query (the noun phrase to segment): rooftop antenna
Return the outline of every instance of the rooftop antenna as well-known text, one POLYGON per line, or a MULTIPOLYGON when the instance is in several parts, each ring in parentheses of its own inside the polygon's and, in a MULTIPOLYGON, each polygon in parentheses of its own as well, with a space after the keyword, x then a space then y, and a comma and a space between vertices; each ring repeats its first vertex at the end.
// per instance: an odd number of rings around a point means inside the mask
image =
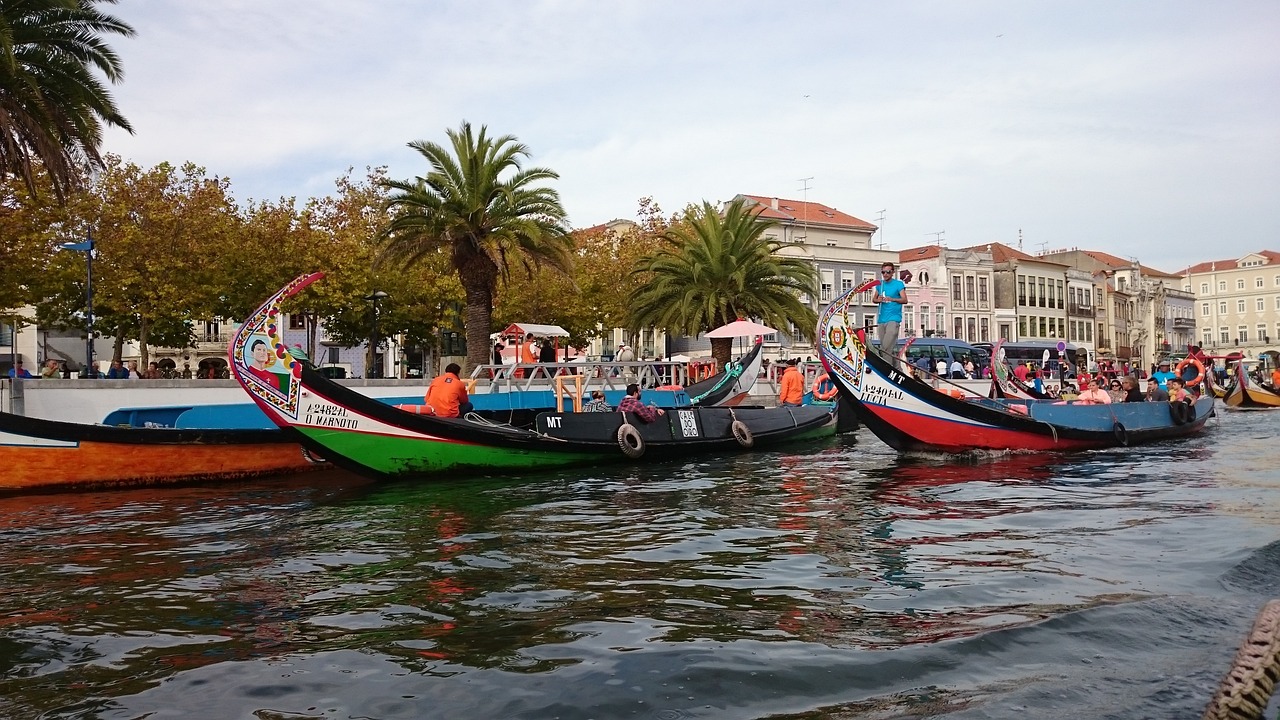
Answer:
POLYGON ((935 245, 941 246, 942 242, 942 238, 945 233, 945 230, 936 232, 926 233, 924 234, 929 235, 933 235, 935 238, 935 245))
POLYGON ((878 215, 875 219, 877 223, 877 230, 880 234, 880 242, 876 247, 879 249, 884 249, 888 246, 885 240, 885 234, 883 229, 883 225, 885 217, 886 209, 883 209, 878 211, 878 215))
POLYGON ((1018 249, 1020 252, 1023 251, 1023 232, 1020 227, 1018 230, 1018 249))
POLYGON ((1042 241, 1040 244, 1040 251, 1039 256, 1044 257, 1047 252, 1047 241, 1042 241))
POLYGON ((814 176, 798 179, 802 182, 803 200, 804 205, 802 218, 803 226, 803 232, 802 239, 807 242, 807 221, 808 211, 807 192, 809 188, 809 181, 813 180, 814 176))

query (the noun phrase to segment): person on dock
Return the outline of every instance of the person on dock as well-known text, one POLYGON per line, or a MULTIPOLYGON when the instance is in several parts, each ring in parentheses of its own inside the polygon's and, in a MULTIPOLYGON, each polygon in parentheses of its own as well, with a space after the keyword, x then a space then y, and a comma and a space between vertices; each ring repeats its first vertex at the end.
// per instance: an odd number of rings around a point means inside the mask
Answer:
POLYGON ((48 359, 41 370, 41 379, 49 379, 61 376, 62 370, 59 363, 56 359, 48 359))
POLYGON ((21 360, 17 360, 14 368, 9 368, 8 375, 9 378, 26 379, 33 379, 32 374, 26 369, 25 369, 21 360))
POLYGON ((906 284, 895 276, 895 265, 891 262, 885 262, 881 268, 881 278, 872 302, 879 304, 876 333, 881 354, 892 359, 895 353, 899 330, 903 315, 903 306, 906 302, 906 284))
POLYGON ((432 380, 425 397, 425 404, 431 407, 436 417, 457 417, 474 409, 465 385, 459 377, 462 368, 456 363, 451 363, 446 366, 444 373, 432 380))
POLYGON ((110 366, 106 375, 106 379, 126 379, 130 376, 128 370, 123 367, 121 361, 117 360, 112 360, 110 366))
POLYGON ((646 423, 651 423, 659 417, 665 415, 665 410, 651 405, 645 405, 640 398, 641 389, 638 383, 630 383, 626 388, 626 394, 617 408, 619 412, 634 414, 646 423))
POLYGON ((798 407, 803 405, 804 391, 804 379, 797 366, 797 358, 792 358, 786 361, 784 370, 780 380, 778 402, 778 407, 798 407))

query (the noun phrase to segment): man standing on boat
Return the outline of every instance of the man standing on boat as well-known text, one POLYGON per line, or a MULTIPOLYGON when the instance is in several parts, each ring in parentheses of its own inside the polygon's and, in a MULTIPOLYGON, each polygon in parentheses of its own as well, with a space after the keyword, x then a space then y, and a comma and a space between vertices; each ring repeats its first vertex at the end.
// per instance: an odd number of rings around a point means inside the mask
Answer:
POLYGON ((804 389, 804 382, 803 377, 797 367, 797 358, 792 358, 786 361, 786 367, 780 379, 778 407, 798 407, 803 405, 804 389))
POLYGON ((881 268, 881 277, 877 292, 872 300, 880 305, 877 314, 877 335, 880 345, 880 352, 887 358, 893 359, 903 313, 903 306, 906 302, 905 284, 895 276, 895 264, 886 261, 881 268))
POLYGON ((437 417, 458 417, 463 413, 470 412, 473 407, 464 383, 460 380, 459 375, 461 368, 457 363, 451 363, 445 367, 444 373, 433 379, 429 386, 425 399, 425 404, 429 406, 437 417))

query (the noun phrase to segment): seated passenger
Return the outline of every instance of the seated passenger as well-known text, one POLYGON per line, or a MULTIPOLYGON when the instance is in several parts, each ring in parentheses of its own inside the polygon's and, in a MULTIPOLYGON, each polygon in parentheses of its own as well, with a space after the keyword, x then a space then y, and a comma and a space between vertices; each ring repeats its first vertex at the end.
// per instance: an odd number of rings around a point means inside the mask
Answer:
POLYGON ((1111 397, 1105 390, 1101 389, 1098 377, 1094 376, 1089 379, 1087 388, 1079 393, 1076 404, 1111 404, 1111 397))
POLYGON ((428 389, 425 399, 426 405, 430 407, 435 415, 439 417, 458 417, 462 414, 473 410, 465 385, 459 378, 460 366, 456 363, 451 363, 445 367, 444 373, 433 379, 428 389))
POLYGON ((583 406, 583 412, 611 412, 612 408, 608 404, 602 391, 596 390, 591 392, 591 400, 583 406))
POLYGON ((664 409, 644 405, 640 398, 640 386, 636 383, 630 383, 626 389, 626 394, 618 406, 618 411, 625 413, 632 413, 638 416, 645 423, 653 422, 659 416, 665 415, 664 409))
POLYGON ((1182 402, 1191 403, 1192 399, 1190 395, 1184 388, 1184 381, 1180 378, 1175 376, 1166 380, 1168 398, 1170 402, 1182 402))
POLYGON ((1131 376, 1127 375, 1121 379, 1124 393, 1124 402, 1145 402, 1146 398, 1139 389, 1137 380, 1131 376))

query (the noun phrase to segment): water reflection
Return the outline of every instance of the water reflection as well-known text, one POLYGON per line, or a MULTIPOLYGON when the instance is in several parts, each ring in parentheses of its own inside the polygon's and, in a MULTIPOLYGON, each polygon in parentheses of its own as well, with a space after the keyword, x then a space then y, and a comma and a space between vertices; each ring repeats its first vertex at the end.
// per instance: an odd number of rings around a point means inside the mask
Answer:
MULTIPOLYGON (((15 590, 0 597, 0 716, 136 716, 162 708, 191 708, 208 693, 222 690, 229 718, 261 711, 315 714, 313 686, 347 701, 346 714, 379 717, 594 717, 693 709, 675 686, 688 685, 725 717, 758 717, 903 692, 926 685, 996 683, 1017 677, 1016 662, 960 671, 972 652, 1013 652, 1015 633, 1055 636, 1048 620, 1170 595, 1203 592, 1216 567, 1241 547, 1244 526, 1261 535, 1275 532, 1223 507, 1275 507, 1279 495, 1260 472, 1206 437, 1176 448, 1127 449, 1071 456, 1017 455, 966 460, 899 457, 863 434, 783 453, 429 484, 368 484, 340 473, 251 485, 0 499, 0 583, 15 590), (438 714, 386 704, 391 696, 440 698, 438 714), (588 686, 575 691, 565 677, 583 678, 588 686)), ((1278 458, 1274 430, 1260 433, 1252 461, 1278 458)))

